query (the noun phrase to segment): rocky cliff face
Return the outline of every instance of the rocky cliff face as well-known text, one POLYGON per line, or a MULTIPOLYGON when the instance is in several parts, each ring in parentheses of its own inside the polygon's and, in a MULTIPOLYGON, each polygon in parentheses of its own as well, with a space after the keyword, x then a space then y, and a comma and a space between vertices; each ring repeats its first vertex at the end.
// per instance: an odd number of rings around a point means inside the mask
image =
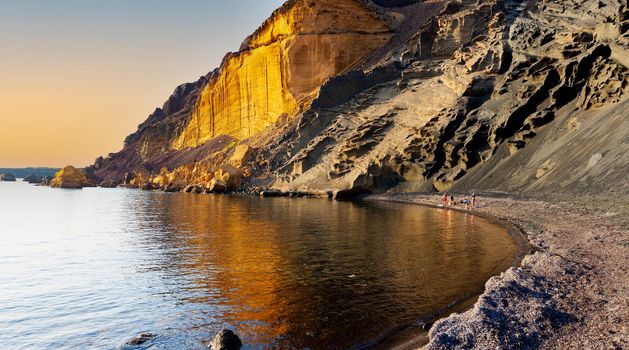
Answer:
POLYGON ((127 140, 124 151, 97 161, 92 170, 100 179, 120 181, 141 176, 144 182, 168 174, 168 183, 157 182, 157 187, 179 184, 206 183, 232 155, 235 144, 248 144, 253 150, 247 161, 239 164, 245 187, 271 187, 285 191, 349 194, 389 190, 436 190, 577 191, 628 191, 624 179, 629 161, 627 140, 629 77, 629 17, 626 2, 618 0, 523 1, 505 0, 453 1, 289 1, 243 44, 240 52, 228 55, 220 68, 192 84, 184 85, 127 140))
POLYGON ((173 141, 172 148, 196 147, 219 135, 228 135, 238 139, 244 139, 252 136, 275 123, 282 116, 293 117, 308 107, 322 83, 331 77, 355 67, 367 55, 385 43, 391 37, 391 30, 384 21, 376 17, 358 1, 303 1, 291 1, 276 12, 250 37, 243 43, 240 52, 228 55, 219 70, 213 73, 209 83, 204 87, 192 113, 192 117, 182 133, 173 141))

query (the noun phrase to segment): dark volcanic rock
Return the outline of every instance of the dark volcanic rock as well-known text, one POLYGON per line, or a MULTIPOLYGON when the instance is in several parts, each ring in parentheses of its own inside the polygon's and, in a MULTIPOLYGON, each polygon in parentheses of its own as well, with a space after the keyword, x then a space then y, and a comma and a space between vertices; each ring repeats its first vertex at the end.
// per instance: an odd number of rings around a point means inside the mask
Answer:
POLYGON ((230 330, 224 329, 215 336, 211 342, 209 346, 209 350, 238 350, 242 347, 242 343, 238 336, 234 332, 230 330))
POLYGON ((140 334, 134 337, 128 341, 127 340, 126 345, 135 346, 144 344, 149 341, 156 337, 158 335, 151 333, 140 333, 140 334))
POLYGON ((22 180, 25 182, 27 182, 33 184, 39 184, 43 182, 43 177, 32 174, 29 175, 22 180))
POLYGON ((424 0, 373 0, 374 3, 380 6, 385 7, 401 7, 410 5, 418 3, 424 0))
POLYGON ((116 188, 117 186, 117 184, 113 181, 102 181, 99 185, 99 187, 106 188, 116 188))
POLYGON ((4 174, 0 174, 0 181, 9 182, 15 182, 16 180, 15 176, 11 175, 13 174, 6 173, 2 173, 4 174))

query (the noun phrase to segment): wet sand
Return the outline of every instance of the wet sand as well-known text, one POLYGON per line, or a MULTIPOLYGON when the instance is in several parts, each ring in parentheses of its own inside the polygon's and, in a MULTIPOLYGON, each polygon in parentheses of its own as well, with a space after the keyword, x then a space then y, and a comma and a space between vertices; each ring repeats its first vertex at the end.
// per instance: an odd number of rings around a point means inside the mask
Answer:
MULTIPOLYGON (((478 195, 476 207, 467 211, 511 224, 525 234, 533 250, 516 266, 488 281, 482 294, 470 310, 460 313, 455 313, 435 323, 429 331, 430 341, 426 346, 419 341, 410 343, 426 349, 485 349, 489 348, 512 349, 542 348, 547 349, 621 349, 629 347, 629 202, 610 201, 605 198, 575 197, 551 201, 542 197, 526 197, 492 193, 478 195)), ((383 194, 366 197, 366 200, 385 200, 436 206, 441 205, 441 196, 416 194, 383 194)), ((465 205, 457 205, 452 209, 465 211, 465 205)), ((463 199, 462 195, 454 194, 457 201, 463 199)))

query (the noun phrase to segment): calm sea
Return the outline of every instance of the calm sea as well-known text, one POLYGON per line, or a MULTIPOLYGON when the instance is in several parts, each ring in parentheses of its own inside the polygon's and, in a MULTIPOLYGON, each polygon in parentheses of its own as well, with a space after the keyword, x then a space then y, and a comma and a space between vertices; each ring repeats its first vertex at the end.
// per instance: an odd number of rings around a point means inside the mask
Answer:
POLYGON ((366 343, 400 325, 413 324, 426 315, 482 290, 485 280, 509 267, 518 248, 503 228, 478 217, 455 212, 394 203, 370 204, 308 199, 260 198, 179 194, 120 189, 59 190, 17 183, 0 183, 0 349, 205 349, 210 339, 222 328, 234 329, 242 338, 245 349, 278 348, 346 349, 366 343), (140 346, 132 347, 123 345, 140 332, 153 332, 157 337, 140 346))

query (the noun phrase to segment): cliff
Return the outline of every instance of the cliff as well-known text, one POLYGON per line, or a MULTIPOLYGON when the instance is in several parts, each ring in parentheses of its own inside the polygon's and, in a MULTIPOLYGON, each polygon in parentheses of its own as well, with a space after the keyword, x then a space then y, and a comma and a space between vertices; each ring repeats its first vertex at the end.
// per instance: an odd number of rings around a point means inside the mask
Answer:
POLYGON ((354 67, 368 54, 385 43, 391 36, 389 28, 385 22, 377 18, 357 1, 325 1, 293 1, 274 13, 256 32, 243 43, 240 52, 228 55, 218 71, 214 72, 209 82, 203 89, 192 113, 192 117, 181 134, 172 143, 173 148, 196 147, 219 135, 228 135, 238 139, 244 139, 252 136, 275 123, 282 116, 292 117, 307 108, 323 82, 329 78, 354 67))
POLYGON ((161 109, 157 109, 126 141, 123 151, 98 160, 88 171, 104 181, 131 182, 137 187, 180 188, 197 183, 206 189, 221 166, 229 161, 237 144, 246 144, 253 150, 247 161, 239 163, 244 187, 254 192, 261 188, 298 192, 344 195, 383 191, 486 190, 520 192, 606 192, 629 193, 625 175, 629 161, 627 97, 629 90, 629 17, 626 2, 615 0, 526 1, 506 0, 460 1, 288 1, 243 43, 239 52, 228 54, 219 68, 193 83, 180 86, 161 109))

